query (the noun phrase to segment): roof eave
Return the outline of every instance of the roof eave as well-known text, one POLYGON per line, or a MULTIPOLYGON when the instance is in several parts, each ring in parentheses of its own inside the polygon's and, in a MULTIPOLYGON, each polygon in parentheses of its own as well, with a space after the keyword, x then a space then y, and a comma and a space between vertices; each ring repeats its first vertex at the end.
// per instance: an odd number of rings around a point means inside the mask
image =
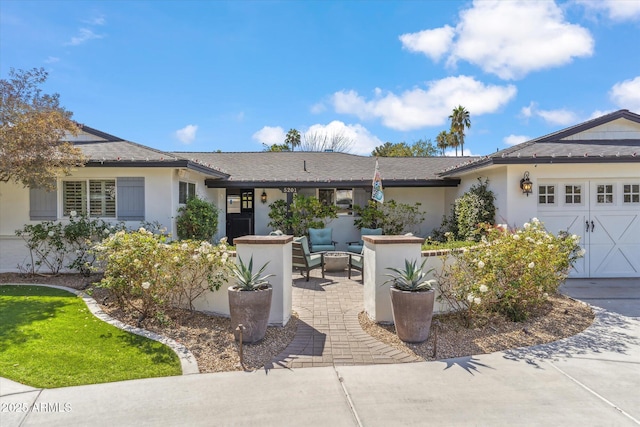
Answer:
POLYGON ((146 161, 130 160, 89 160, 85 166, 90 167, 136 167, 143 168, 148 167, 155 168, 159 167, 170 168, 183 168, 204 174, 219 179, 228 179, 230 175, 218 171, 185 159, 178 160, 152 160, 146 161))
MULTIPOLYGON (((279 188, 284 187, 307 188, 331 187, 329 188, 345 187, 364 188, 372 186, 372 180, 342 180, 320 181, 291 181, 245 180, 241 181, 229 180, 217 180, 205 179, 205 185, 209 188, 253 188, 257 187, 266 188, 279 188)), ((383 188, 402 187, 457 187, 460 183, 460 179, 451 179, 420 179, 396 180, 382 179, 383 188)))

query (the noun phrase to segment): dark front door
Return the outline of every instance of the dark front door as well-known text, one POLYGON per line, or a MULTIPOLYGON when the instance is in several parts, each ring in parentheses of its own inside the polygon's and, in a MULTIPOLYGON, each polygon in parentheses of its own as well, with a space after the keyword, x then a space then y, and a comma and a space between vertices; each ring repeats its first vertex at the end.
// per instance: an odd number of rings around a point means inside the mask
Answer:
POLYGON ((254 191, 251 189, 244 189, 240 190, 228 189, 226 197, 226 231, 229 243, 233 245, 233 239, 237 237, 254 234, 254 191))

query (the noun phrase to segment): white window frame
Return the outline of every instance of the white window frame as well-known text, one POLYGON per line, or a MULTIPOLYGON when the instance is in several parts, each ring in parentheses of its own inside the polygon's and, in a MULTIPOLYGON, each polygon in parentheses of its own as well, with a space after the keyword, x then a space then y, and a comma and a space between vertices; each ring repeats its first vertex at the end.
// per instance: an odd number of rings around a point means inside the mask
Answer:
POLYGON ((538 184, 537 203, 540 206, 557 206, 558 204, 559 192, 558 194, 559 185, 555 183, 545 183, 541 184, 538 184), (553 195, 554 201, 549 204, 548 199, 549 194, 547 191, 549 187, 553 187, 554 189, 553 195), (545 192, 540 191, 543 186, 545 188, 545 192), (541 197, 544 197, 545 202, 541 202, 541 197))
POLYGON ((331 201, 333 205, 338 206, 337 201, 338 191, 351 191, 351 203, 349 208, 342 209, 338 208, 338 216, 350 216, 354 215, 354 209, 353 211, 355 190, 354 188, 340 187, 338 188, 318 188, 316 193, 316 197, 320 200, 320 191, 332 191, 332 199, 331 201))
POLYGON ((584 206, 585 202, 585 186, 581 183, 562 183, 563 193, 563 197, 562 201, 564 205, 573 207, 580 206, 584 206), (576 187, 580 188, 580 193, 567 193, 566 188, 571 186, 573 190, 576 187), (576 196, 580 196, 580 202, 574 202, 576 196), (567 197, 571 197, 573 201, 569 202, 567 201, 567 197))
POLYGON ((640 204, 640 183, 634 182, 621 182, 621 195, 622 193, 621 201, 623 205, 636 205, 640 204), (625 192, 625 186, 630 186, 630 192, 625 192), (631 200, 629 201, 625 201, 625 197, 629 196, 631 200), (635 197, 637 200, 633 200, 635 197))
POLYGON ((192 197, 195 197, 197 194, 197 185, 195 182, 189 181, 180 180, 178 183, 178 201, 180 205, 185 205, 188 200, 192 197), (186 197, 183 202, 181 196, 181 189, 180 191, 181 184, 185 184, 186 186, 186 197), (190 188, 191 189, 192 188, 193 189, 193 193, 191 194, 190 188))
POLYGON ((612 182, 606 183, 608 182, 601 183, 595 182, 594 189, 594 199, 596 206, 614 206, 617 204, 616 195, 616 184, 612 182), (599 186, 605 186, 605 193, 599 193, 598 191, 599 186), (605 201, 601 202, 598 200, 599 196, 604 196, 605 201), (606 201, 606 196, 611 195, 611 201, 609 202, 606 201), (611 187, 611 191, 610 193, 606 191, 606 187, 611 187))
POLYGON ((117 178, 84 178, 64 179, 60 187, 61 213, 61 218, 69 218, 72 211, 74 211, 79 215, 85 215, 91 218, 96 218, 117 219, 117 178), (82 206, 79 211, 77 207, 67 210, 66 207, 66 184, 72 182, 79 183, 83 183, 80 197, 82 206), (99 195, 91 194, 92 184, 97 182, 103 183, 102 185, 104 188, 105 183, 114 183, 109 190, 109 198, 107 198, 107 192, 103 190, 99 195), (91 215, 92 206, 92 202, 100 202, 101 206, 100 215, 91 215), (112 202, 113 215, 106 215, 110 209, 105 203, 112 202))

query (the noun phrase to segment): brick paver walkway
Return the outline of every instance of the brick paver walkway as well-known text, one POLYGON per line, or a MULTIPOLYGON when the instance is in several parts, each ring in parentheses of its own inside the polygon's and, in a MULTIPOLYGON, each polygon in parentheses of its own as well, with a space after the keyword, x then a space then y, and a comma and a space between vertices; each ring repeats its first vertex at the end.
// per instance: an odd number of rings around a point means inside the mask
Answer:
POLYGON ((319 271, 313 271, 309 282, 295 272, 293 278, 293 310, 298 313, 299 322, 295 338, 285 350, 274 359, 273 366, 287 368, 369 364, 398 363, 412 362, 421 360, 380 342, 363 331, 359 324, 358 315, 363 309, 363 287, 358 274, 352 276, 356 281, 347 279, 347 272, 325 273, 326 279, 321 279, 319 271))

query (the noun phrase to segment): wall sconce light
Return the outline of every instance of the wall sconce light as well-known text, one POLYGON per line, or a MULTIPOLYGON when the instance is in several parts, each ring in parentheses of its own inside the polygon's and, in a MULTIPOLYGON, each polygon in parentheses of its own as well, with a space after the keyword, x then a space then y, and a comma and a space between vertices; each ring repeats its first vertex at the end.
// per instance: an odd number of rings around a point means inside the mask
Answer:
POLYGON ((522 190, 523 194, 527 194, 527 198, 531 192, 532 194, 532 187, 533 185, 529 178, 529 172, 525 170, 523 178, 520 181, 520 187, 522 190))
POLYGON ((265 204, 267 201, 267 195, 265 191, 263 189, 263 191, 260 198, 261 202, 261 203, 265 204))

